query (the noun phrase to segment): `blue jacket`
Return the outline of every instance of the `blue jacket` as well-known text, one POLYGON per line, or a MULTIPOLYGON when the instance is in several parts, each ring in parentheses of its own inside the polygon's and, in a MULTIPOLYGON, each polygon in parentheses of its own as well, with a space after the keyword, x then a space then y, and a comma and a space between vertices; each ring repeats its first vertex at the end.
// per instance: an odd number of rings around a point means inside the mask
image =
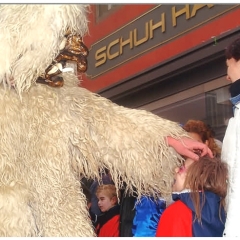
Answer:
POLYGON ((136 204, 135 215, 133 221, 132 231, 133 235, 133 237, 155 237, 158 222, 162 214, 166 207, 166 201, 162 199, 158 199, 156 200, 155 201, 153 197, 142 196, 140 200, 141 201, 136 204))

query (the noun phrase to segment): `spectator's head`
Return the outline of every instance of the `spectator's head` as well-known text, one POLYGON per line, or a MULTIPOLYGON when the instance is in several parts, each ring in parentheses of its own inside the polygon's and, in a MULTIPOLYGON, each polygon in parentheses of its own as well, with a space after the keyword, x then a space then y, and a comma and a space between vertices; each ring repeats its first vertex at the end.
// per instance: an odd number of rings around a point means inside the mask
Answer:
POLYGON ((211 158, 206 156, 204 157, 200 157, 199 161, 194 161, 190 159, 186 159, 184 165, 175 169, 175 181, 173 185, 173 192, 179 192, 185 189, 190 189, 190 195, 192 199, 196 214, 197 219, 199 220, 201 219, 201 215, 200 196, 199 192, 202 192, 203 196, 206 191, 212 192, 220 197, 220 206, 225 208, 225 198, 227 194, 227 186, 228 168, 226 163, 219 158, 211 158))
POLYGON ((228 59, 228 60, 232 58, 236 60, 236 61, 240 60, 240 38, 238 38, 232 42, 226 47, 225 52, 226 59, 228 59))
POLYGON ((98 205, 101 211, 104 212, 108 211, 109 209, 118 204, 118 198, 116 189, 115 185, 111 184, 102 184, 104 185, 99 185, 96 192, 96 195, 98 199, 98 205))
POLYGON ((238 38, 232 42, 226 47, 225 51, 227 70, 227 80, 232 82, 232 83, 238 80, 239 79, 240 61, 240 38, 238 38))
POLYGON ((212 152, 214 156, 215 156, 219 157, 221 154, 221 150, 217 144, 216 144, 214 136, 214 133, 210 126, 206 124, 202 121, 198 120, 188 120, 184 126, 183 125, 183 129, 187 131, 189 134, 189 136, 198 141, 206 144, 212 152))

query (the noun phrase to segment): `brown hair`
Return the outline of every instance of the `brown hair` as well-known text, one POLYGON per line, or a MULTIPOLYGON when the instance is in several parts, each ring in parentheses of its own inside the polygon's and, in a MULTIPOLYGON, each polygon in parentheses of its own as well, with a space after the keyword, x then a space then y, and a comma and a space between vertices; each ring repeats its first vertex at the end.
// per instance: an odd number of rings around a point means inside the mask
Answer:
POLYGON ((227 59, 229 59, 233 58, 237 61, 240 60, 240 38, 238 38, 235 40, 226 47, 225 51, 225 55, 227 59))
POLYGON ((184 130, 190 133, 190 132, 195 133, 199 135, 203 143, 207 143, 205 142, 208 141, 208 146, 209 148, 212 152, 214 156, 219 157, 221 154, 221 150, 217 144, 216 143, 214 137, 214 133, 210 126, 206 124, 202 121, 198 120, 188 120, 186 124, 183 127, 184 130))
POLYGON ((221 198, 219 210, 219 216, 221 220, 220 210, 225 207, 225 200, 227 193, 227 183, 228 169, 228 165, 219 158, 212 158, 204 156, 206 157, 201 157, 198 161, 194 161, 188 168, 186 177, 185 184, 191 191, 190 195, 193 203, 198 221, 201 221, 201 212, 202 206, 200 206, 200 197, 199 190, 202 191, 203 197, 203 201, 202 205, 204 204, 205 198, 204 191, 208 191, 212 192, 216 194, 221 198))
POLYGON ((117 191, 115 185, 111 184, 101 184, 103 185, 99 185, 96 191, 96 195, 98 196, 100 192, 103 192, 111 199, 115 197, 116 197, 116 203, 118 202, 118 198, 119 194, 118 196, 117 191))

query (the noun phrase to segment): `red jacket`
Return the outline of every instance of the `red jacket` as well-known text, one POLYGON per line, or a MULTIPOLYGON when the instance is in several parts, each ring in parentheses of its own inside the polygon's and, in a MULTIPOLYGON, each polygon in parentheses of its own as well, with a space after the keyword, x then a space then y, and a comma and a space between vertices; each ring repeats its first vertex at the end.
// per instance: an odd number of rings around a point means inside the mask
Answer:
POLYGON ((166 208, 161 217, 158 225, 156 233, 156 237, 192 237, 192 211, 181 201, 176 201, 166 208))
POLYGON ((96 232, 98 237, 119 237, 120 233, 119 231, 120 219, 120 215, 119 213, 120 209, 119 205, 117 205, 106 212, 102 215, 98 216, 98 218, 96 226, 96 232))

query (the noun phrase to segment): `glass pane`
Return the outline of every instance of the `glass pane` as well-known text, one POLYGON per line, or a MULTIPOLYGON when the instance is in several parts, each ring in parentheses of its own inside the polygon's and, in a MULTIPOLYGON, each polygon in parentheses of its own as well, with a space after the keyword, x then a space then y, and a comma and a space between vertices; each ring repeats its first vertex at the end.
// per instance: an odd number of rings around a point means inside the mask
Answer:
POLYGON ((103 5, 99 5, 99 17, 103 15, 104 13, 108 11, 108 5, 106 4, 101 4, 103 5))
POLYGON ((99 17, 106 16, 110 11, 111 10, 116 7, 120 5, 117 4, 99 4, 101 5, 97 5, 97 15, 96 13, 97 17, 99 17))
POLYGON ((183 124, 190 119, 201 120, 210 125, 213 129, 215 133, 215 137, 222 142, 224 136, 229 118, 233 116, 232 105, 230 101, 229 102, 230 95, 228 90, 230 86, 226 86, 221 88, 192 97, 186 99, 153 111, 156 114, 164 118, 183 124))

